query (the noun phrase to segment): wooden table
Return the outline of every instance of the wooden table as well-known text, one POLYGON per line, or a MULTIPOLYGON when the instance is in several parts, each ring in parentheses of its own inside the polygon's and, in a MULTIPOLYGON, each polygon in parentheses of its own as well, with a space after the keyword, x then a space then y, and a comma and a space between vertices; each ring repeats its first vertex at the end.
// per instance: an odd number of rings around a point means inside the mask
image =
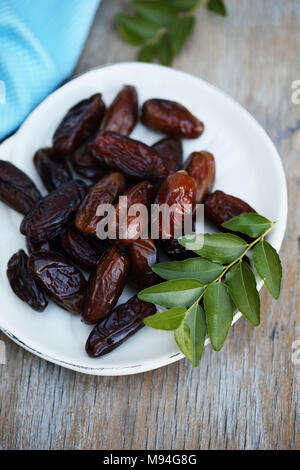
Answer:
MULTIPOLYGON (((136 376, 107 378, 87 376, 56 366, 38 358, 20 348, 1 334, 7 346, 7 364, 1 366, 0 448, 7 449, 268 449, 300 449, 299 400, 300 366, 292 363, 292 342, 300 338, 299 321, 300 291, 300 188, 299 154, 300 146, 300 106, 291 103, 292 81, 300 78, 300 6, 298 0, 227 0, 229 16, 226 20, 200 8, 195 33, 184 50, 175 62, 174 67, 189 72, 206 80, 221 88, 249 110, 267 131, 279 149, 287 175, 289 190, 289 216, 288 227, 281 253, 284 263, 284 286, 280 301, 275 303, 264 289, 262 293, 262 327, 253 329, 243 318, 235 325, 223 350, 217 354, 207 348, 201 366, 195 370, 184 360, 164 368, 136 376)), ((121 41, 115 30, 112 16, 129 4, 124 0, 103 0, 76 71, 77 73, 102 64, 135 59, 135 50, 121 41)))

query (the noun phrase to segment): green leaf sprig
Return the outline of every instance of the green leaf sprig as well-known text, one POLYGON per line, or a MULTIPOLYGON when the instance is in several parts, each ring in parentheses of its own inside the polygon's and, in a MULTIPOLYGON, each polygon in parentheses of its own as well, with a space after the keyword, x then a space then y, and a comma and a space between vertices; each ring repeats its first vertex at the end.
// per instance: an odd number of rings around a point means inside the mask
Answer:
POLYGON ((191 247, 191 236, 183 236, 178 240, 181 245, 197 253, 198 257, 180 261, 173 261, 154 264, 152 270, 166 281, 141 291, 137 296, 142 300, 154 303, 168 309, 146 318, 143 322, 150 327, 163 330, 174 331, 174 338, 180 350, 192 363, 195 367, 199 365, 203 353, 206 336, 208 335, 212 348, 219 352, 223 346, 229 332, 235 311, 240 311, 254 327, 260 325, 260 300, 254 271, 246 255, 252 250, 253 266, 272 296, 277 300, 280 294, 282 278, 282 267, 278 252, 264 239, 276 223, 270 221, 261 215, 253 213, 244 213, 223 223, 223 227, 239 234, 244 234, 253 239, 249 242, 232 233, 201 234, 194 236, 195 250, 191 247))
MULTIPOLYGON (((194 12, 202 5, 202 0, 131 0, 131 7, 135 10, 135 14, 126 14, 120 13, 115 16, 118 29, 122 39, 133 46, 138 46, 140 47, 137 57, 138 61, 151 62, 157 57, 161 64, 169 66, 172 64, 174 58, 181 50, 194 29, 195 23, 195 19, 194 12)), ((210 11, 223 16, 227 15, 226 5, 223 0, 205 0, 205 6, 210 11)))

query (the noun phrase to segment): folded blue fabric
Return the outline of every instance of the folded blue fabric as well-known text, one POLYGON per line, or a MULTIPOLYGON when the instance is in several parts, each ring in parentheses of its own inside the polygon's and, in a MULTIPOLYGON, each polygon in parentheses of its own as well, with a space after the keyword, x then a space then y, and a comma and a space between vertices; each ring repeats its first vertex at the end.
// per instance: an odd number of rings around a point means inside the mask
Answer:
POLYGON ((74 68, 81 52, 100 0, 0 0, 0 140, 16 129, 22 122, 31 110, 64 80, 68 77, 74 68))

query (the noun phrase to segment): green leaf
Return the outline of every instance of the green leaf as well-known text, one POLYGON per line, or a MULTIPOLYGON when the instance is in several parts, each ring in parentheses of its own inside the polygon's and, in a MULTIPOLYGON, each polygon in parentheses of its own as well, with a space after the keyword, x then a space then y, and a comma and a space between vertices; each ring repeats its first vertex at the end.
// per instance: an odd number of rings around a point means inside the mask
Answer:
POLYGON ((144 18, 139 17, 125 14, 117 14, 115 18, 119 26, 121 25, 125 27, 127 31, 129 31, 137 36, 141 37, 145 40, 151 39, 158 32, 159 26, 148 20, 144 18))
POLYGON ((152 2, 141 0, 133 0, 132 5, 139 14, 145 18, 160 26, 167 26, 171 24, 175 20, 177 13, 175 9, 171 6, 160 2, 152 2))
POLYGON ((258 214, 252 213, 243 213, 227 221, 222 224, 223 227, 232 231, 240 232, 249 236, 253 238, 257 238, 269 228, 272 226, 272 222, 266 218, 258 214))
POLYGON ((127 28, 123 25, 122 24, 118 24, 118 30, 121 37, 128 43, 134 46, 137 46, 143 44, 145 41, 145 39, 141 37, 127 28))
POLYGON ((272 296, 277 300, 280 295, 282 276, 282 267, 280 257, 276 251, 268 242, 264 240, 255 246, 253 250, 253 257, 254 265, 258 274, 263 280, 267 288, 272 296))
POLYGON ((164 33, 166 34, 163 34, 158 43, 157 49, 159 60, 162 65, 169 66, 171 65, 174 57, 172 46, 169 33, 164 33))
POLYGON ((177 280, 172 280, 155 285, 141 291, 138 295, 139 299, 157 304, 161 306, 169 307, 190 306, 201 294, 203 292, 204 284, 197 280, 193 279, 179 279, 177 280))
POLYGON ((186 248, 195 252, 201 256, 217 263, 229 263, 237 259, 244 252, 247 247, 247 243, 241 238, 233 234, 217 233, 212 234, 205 234, 186 236, 179 238, 178 242, 186 248), (198 248, 202 246, 202 248, 198 248))
POLYGON ((152 62, 156 52, 156 46, 154 45, 145 45, 140 51, 137 57, 137 60, 141 62, 152 62))
POLYGON ((231 268, 226 275, 225 279, 225 283, 229 293, 234 303, 240 312, 255 326, 259 326, 260 322, 260 298, 257 289, 256 280, 252 270, 248 264, 244 262, 241 262, 231 268))
POLYGON ((191 339, 189 326, 184 322, 183 322, 178 329, 175 330, 174 334, 174 338, 176 343, 178 347, 181 351, 189 360, 193 361, 193 346, 192 339, 191 339))
POLYGON ((197 304, 193 306, 190 310, 187 315, 184 323, 189 326, 191 342, 192 342, 193 350, 192 363, 195 368, 199 365, 203 353, 207 329, 206 325, 205 316, 203 309, 197 304))
POLYGON ((187 11, 194 8, 198 4, 200 4, 199 0, 163 0, 163 3, 172 6, 172 7, 182 11, 187 11))
POLYGON ((217 282, 217 283, 210 285, 205 292, 204 297, 204 306, 206 314, 207 329, 212 347, 215 351, 220 351, 223 346, 232 323, 235 307, 223 283, 217 282))
POLYGON ((169 310, 164 311, 148 317, 143 320, 146 325, 156 329, 166 330, 170 331, 175 330, 180 326, 183 321, 185 317, 186 311, 186 307, 176 307, 169 310))
POLYGON ((195 16, 181 16, 175 20, 171 27, 169 31, 171 43, 175 54, 179 53, 187 39, 192 33, 194 28, 195 22, 195 16))
POLYGON ((226 6, 224 2, 224 0, 208 0, 206 5, 207 9, 213 12, 222 16, 227 16, 227 11, 226 6))
POLYGON ((152 266, 152 270, 162 278, 168 280, 183 278, 197 279, 205 284, 209 283, 217 278, 221 274, 223 270, 223 266, 219 264, 204 259, 200 258, 192 258, 182 261, 175 261, 160 263, 158 263, 152 266))

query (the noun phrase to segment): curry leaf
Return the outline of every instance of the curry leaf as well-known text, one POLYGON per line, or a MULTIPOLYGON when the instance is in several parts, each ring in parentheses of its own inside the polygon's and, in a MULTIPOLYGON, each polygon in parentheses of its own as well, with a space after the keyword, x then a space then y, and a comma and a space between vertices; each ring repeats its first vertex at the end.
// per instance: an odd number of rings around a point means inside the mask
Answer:
POLYGON ((139 14, 145 18, 160 26, 167 26, 171 24, 175 19, 177 15, 176 11, 173 7, 163 3, 159 2, 151 2, 143 0, 133 0, 132 5, 139 14))
POLYGON ((171 40, 170 35, 169 33, 164 33, 160 39, 157 47, 157 51, 160 63, 167 66, 171 65, 174 57, 171 40))
POLYGON ((224 0, 208 0, 206 5, 207 9, 222 16, 227 16, 227 12, 226 5, 225 6, 224 0))
POLYGON ((202 308, 199 304, 195 304, 189 311, 184 322, 189 326, 190 337, 192 344, 193 349, 192 364, 196 368, 199 364, 203 353, 206 335, 207 330, 204 312, 202 308))
POLYGON ((176 280, 172 280, 152 286, 141 291, 138 295, 139 299, 157 304, 161 306, 167 307, 190 306, 200 295, 203 292, 204 284, 198 280, 192 279, 178 279, 176 280))
POLYGON ((138 61, 143 62, 152 62, 156 52, 156 46, 151 44, 152 45, 146 45, 140 50, 138 55, 137 57, 138 61))
POLYGON ((181 278, 190 278, 197 279, 201 281, 206 284, 214 280, 221 274, 223 270, 223 266, 221 265, 199 257, 200 258, 192 258, 182 261, 175 261, 158 263, 152 266, 152 270, 162 278, 168 280, 176 279, 181 278))
POLYGON ((170 36, 171 43, 175 54, 179 53, 186 41, 188 37, 192 34, 195 24, 195 16, 183 16, 176 19, 176 20, 172 25, 169 32, 170 36))
POLYGON ((254 213, 243 213, 237 216, 222 224, 223 227, 229 230, 239 232, 247 235, 253 238, 257 238, 259 236, 269 228, 272 226, 272 222, 271 222, 266 218, 258 214, 254 213))
POLYGON ((263 240, 253 248, 253 257, 254 265, 258 274, 263 280, 265 285, 271 294, 276 300, 279 298, 280 294, 282 278, 282 267, 280 259, 278 254, 276 251, 267 241, 263 240))
POLYGON ((124 26, 126 30, 144 39, 144 40, 151 39, 158 32, 159 26, 152 22, 144 18, 139 17, 131 15, 123 14, 116 14, 116 20, 118 24, 124 26))
POLYGON ((185 356, 192 361, 193 361, 193 345, 190 333, 190 329, 188 325, 184 322, 179 326, 179 328, 175 330, 174 334, 174 338, 176 343, 178 347, 185 356))
POLYGON ((144 319, 144 322, 146 325, 156 329, 166 330, 170 331, 175 330, 180 326, 183 321, 185 317, 186 311, 186 307, 176 307, 171 309, 161 312, 155 314, 144 319))

